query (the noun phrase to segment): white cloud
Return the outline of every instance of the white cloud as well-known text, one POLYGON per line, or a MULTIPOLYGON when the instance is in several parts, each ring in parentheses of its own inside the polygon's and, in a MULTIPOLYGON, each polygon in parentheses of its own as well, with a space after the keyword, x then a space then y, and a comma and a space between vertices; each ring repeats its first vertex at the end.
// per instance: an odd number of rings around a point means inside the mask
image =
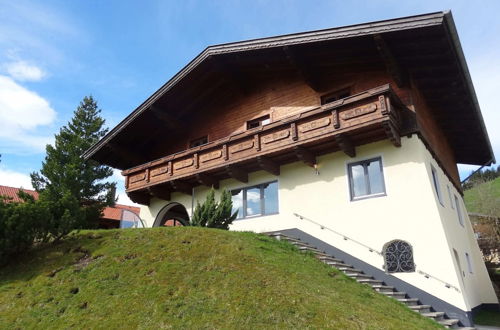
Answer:
POLYGON ((2 141, 2 148, 13 149, 18 145, 20 149, 27 146, 38 151, 42 151, 47 143, 49 143, 53 138, 49 136, 43 136, 37 135, 34 131, 37 127, 49 125, 54 122, 56 115, 55 110, 50 106, 49 102, 35 92, 29 90, 15 82, 12 78, 0 75, 0 136, 4 141, 2 141), (10 141, 10 145, 5 141, 10 141))
POLYGON ((38 67, 25 61, 19 60, 20 61, 11 62, 4 64, 5 71, 13 78, 19 81, 39 81, 43 79, 46 75, 45 71, 38 67))
POLYGON ((4 169, 0 169, 0 185, 3 185, 12 187, 16 187, 20 188, 21 187, 27 189, 33 189, 29 175, 9 170, 4 169))
POLYGON ((130 200, 125 191, 125 182, 124 178, 121 174, 121 170, 115 169, 113 169, 113 174, 111 177, 109 181, 117 182, 117 191, 116 196, 117 194, 118 199, 117 203, 127 205, 140 206, 140 205, 130 200))

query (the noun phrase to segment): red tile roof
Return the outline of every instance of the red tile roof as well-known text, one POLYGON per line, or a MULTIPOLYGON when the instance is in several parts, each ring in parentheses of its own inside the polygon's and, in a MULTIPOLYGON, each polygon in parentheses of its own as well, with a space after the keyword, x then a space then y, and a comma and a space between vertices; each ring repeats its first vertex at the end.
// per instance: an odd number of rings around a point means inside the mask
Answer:
POLYGON ((12 198, 12 201, 16 202, 20 202, 24 201, 22 200, 18 197, 18 193, 20 189, 27 193, 34 197, 36 199, 38 199, 38 194, 36 191, 22 188, 18 188, 5 186, 0 185, 0 195, 3 195, 12 198))
MULTIPOLYGON (((139 215, 140 211, 139 207, 130 206, 116 203, 114 207, 107 207, 103 210, 103 214, 102 218, 110 220, 121 220, 122 216, 123 210, 127 210, 139 215)), ((23 201, 18 197, 18 193, 21 188, 9 187, 0 185, 0 195, 4 195, 12 198, 12 201, 19 202, 23 201)), ((38 199, 38 194, 36 191, 22 188, 23 191, 31 195, 36 199, 38 199)))

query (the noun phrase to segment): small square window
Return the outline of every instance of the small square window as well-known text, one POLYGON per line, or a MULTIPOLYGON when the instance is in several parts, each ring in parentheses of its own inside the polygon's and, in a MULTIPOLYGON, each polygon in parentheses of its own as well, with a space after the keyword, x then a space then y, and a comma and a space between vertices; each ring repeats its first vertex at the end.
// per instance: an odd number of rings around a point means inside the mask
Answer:
POLYGON ((249 121, 247 121, 247 129, 251 129, 259 127, 270 123, 271 122, 270 117, 269 115, 266 115, 249 121))
POLYGON ((381 158, 372 159, 349 164, 348 169, 349 182, 350 188, 351 200, 360 199, 370 197, 382 196, 386 195, 381 158))
POLYGON ((345 89, 338 90, 334 92, 324 95, 321 98, 321 102, 322 106, 324 104, 333 102, 350 96, 351 94, 350 88, 343 88, 345 89))
POLYGON ((208 136, 204 136, 190 141, 189 146, 189 148, 192 148, 207 144, 208 142, 208 136))

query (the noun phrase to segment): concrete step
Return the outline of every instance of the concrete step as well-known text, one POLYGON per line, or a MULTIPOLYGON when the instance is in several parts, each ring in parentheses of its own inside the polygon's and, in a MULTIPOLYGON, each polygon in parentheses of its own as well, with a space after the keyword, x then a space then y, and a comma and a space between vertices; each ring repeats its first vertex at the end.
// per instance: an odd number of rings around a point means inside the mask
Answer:
POLYGON ((446 328, 458 328, 459 326, 458 327, 459 320, 457 319, 445 319, 438 321, 438 322, 446 328))
POLYGON ((421 314, 426 313, 430 313, 431 311, 431 306, 429 305, 414 305, 410 306, 407 306, 414 311, 421 313, 421 314))
POLYGON ((367 284, 371 286, 376 285, 383 285, 384 282, 380 280, 370 279, 359 279, 356 281, 362 284, 367 284))
POLYGON ((298 248, 300 252, 308 251, 312 252, 316 254, 324 254, 324 252, 317 249, 311 246, 307 246, 297 245, 298 248))
POLYGON ((351 274, 346 273, 346 275, 357 280, 360 279, 373 279, 373 276, 365 274, 361 274, 357 273, 351 274))
POLYGON ((346 267, 339 267, 338 269, 342 271, 347 275, 352 274, 363 274, 363 271, 359 269, 346 267))
POLYGON ((343 262, 329 261, 325 261, 324 263, 328 264, 329 265, 337 268, 339 267, 343 267, 352 268, 352 265, 341 263, 343 262))
POLYGON ((394 288, 395 289, 393 286, 379 285, 372 285, 372 287, 375 291, 380 292, 384 292, 382 293, 389 292, 394 292, 394 288))
POLYGON ((445 312, 430 312, 428 313, 422 313, 423 316, 434 319, 435 321, 439 321, 444 319, 445 312))
POLYGON ((392 291, 388 291, 384 292, 380 292, 383 294, 389 297, 396 298, 394 299, 402 298, 406 297, 406 292, 392 291))
POLYGON ((411 306, 418 305, 419 298, 399 298, 398 301, 408 306, 411 306))
POLYGON ((316 248, 311 245, 307 243, 298 241, 289 241, 289 243, 291 243, 293 245, 300 247, 300 246, 305 247, 316 248))
MULTIPOLYGON (((319 256, 316 258, 322 261, 331 261, 338 262, 342 263, 343 261, 343 260, 330 256, 319 256)), ((339 270, 343 270, 341 269, 339 268, 339 270)))

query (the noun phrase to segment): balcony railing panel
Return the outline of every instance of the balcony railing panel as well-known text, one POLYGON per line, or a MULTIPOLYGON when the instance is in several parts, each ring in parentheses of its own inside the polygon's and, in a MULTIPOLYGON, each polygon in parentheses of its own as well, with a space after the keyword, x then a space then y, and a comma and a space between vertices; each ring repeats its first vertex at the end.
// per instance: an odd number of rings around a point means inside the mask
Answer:
POLYGON ((229 165, 234 165, 264 156, 269 157, 285 153, 292 153, 295 148, 312 145, 328 141, 336 143, 342 150, 340 139, 335 138, 341 135, 344 142, 346 137, 352 137, 355 141, 357 135, 376 130, 384 132, 396 146, 399 142, 400 112, 404 107, 391 90, 389 85, 384 85, 344 99, 324 105, 302 113, 296 114, 273 123, 216 141, 150 162, 122 172, 126 177, 126 187, 128 192, 143 190, 148 187, 180 179, 187 180, 201 173, 208 173, 222 169, 229 165))

